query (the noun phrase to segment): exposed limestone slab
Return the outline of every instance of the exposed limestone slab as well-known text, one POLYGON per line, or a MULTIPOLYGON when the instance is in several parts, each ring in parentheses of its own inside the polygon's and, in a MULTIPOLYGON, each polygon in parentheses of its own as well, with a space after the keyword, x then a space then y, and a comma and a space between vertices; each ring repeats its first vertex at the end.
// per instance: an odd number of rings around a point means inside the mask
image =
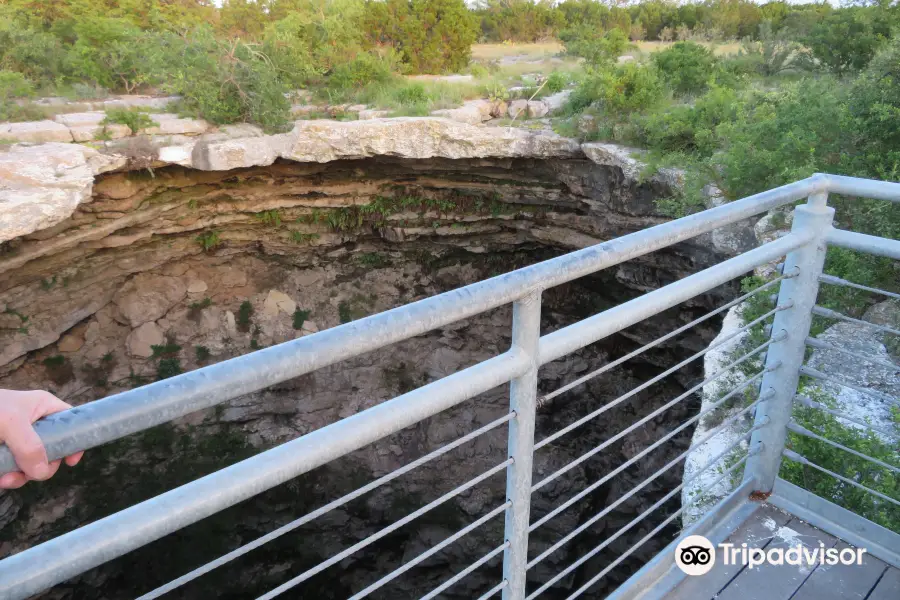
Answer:
POLYGON ((42 121, 0 124, 0 138, 10 139, 15 141, 40 143, 51 142, 73 142, 72 134, 66 126, 51 120, 42 121))
POLYGON ((95 125, 85 125, 69 128, 75 142, 87 142, 102 139, 120 139, 131 136, 132 132, 128 126, 121 124, 113 124, 101 125, 97 124, 95 125))
POLYGON ((210 129, 210 125, 206 121, 198 119, 181 118, 173 114, 162 113, 150 115, 152 119, 159 125, 144 129, 140 132, 149 135, 198 135, 204 133, 210 129))
POLYGON ((582 144, 582 149, 588 158, 599 165, 616 167, 622 170, 628 179, 638 179, 645 164, 634 156, 644 154, 641 150, 615 144, 595 142, 582 144))
POLYGON ((93 149, 73 144, 49 143, 33 146, 14 145, 6 152, 0 153, 0 242, 16 238, 56 224, 69 217, 80 203, 89 199, 95 175, 124 166, 124 157, 103 155, 93 149))
POLYGON ((89 125, 99 125, 106 117, 106 113, 101 111, 91 111, 85 112, 62 114, 54 116, 52 120, 69 127, 89 125))
MULTIPOLYGON (((189 166, 200 170, 217 171, 254 166, 263 166, 272 164, 275 160, 291 150, 293 138, 289 133, 271 136, 207 142, 201 141, 195 144, 191 150, 189 166)), ((167 156, 174 159, 174 149, 169 149, 167 156)), ((162 152, 159 159, 164 159, 162 152)), ((179 161, 172 161, 183 164, 179 161)))
POLYGON ((581 156, 580 146, 573 140, 549 133, 531 133, 515 129, 483 128, 438 118, 394 118, 366 121, 335 122, 331 121, 302 121, 297 123, 292 133, 296 137, 293 146, 283 158, 303 162, 327 162, 343 159, 355 159, 381 155, 421 159, 438 157, 452 159, 493 157, 498 158, 528 157, 539 158, 581 156))

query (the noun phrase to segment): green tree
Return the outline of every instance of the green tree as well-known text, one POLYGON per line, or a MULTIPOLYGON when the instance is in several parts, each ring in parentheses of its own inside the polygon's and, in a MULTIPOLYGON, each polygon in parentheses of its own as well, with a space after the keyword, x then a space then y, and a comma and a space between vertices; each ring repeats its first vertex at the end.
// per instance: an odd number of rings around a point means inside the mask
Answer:
POLYGON ((890 24, 884 13, 856 8, 847 8, 839 11, 834 11, 813 27, 803 42, 811 49, 814 57, 826 68, 839 75, 863 69, 869 62, 881 45, 890 38, 890 24))

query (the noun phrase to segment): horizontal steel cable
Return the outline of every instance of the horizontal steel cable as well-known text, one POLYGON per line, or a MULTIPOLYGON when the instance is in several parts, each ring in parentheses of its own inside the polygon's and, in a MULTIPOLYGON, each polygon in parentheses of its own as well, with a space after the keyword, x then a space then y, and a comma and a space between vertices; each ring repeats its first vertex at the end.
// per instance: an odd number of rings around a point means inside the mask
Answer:
MULTIPOLYGON (((727 373, 733 368, 748 360, 772 343, 770 340, 739 359, 730 365, 725 367, 714 375, 704 380, 687 391, 642 418, 638 421, 562 467, 532 486, 532 492, 536 491, 581 463, 590 458, 656 417, 699 390, 706 385, 718 379, 727 373)), ((771 366, 765 369, 763 373, 773 371, 780 365, 780 360, 776 366, 771 366)), ((612 402, 618 402, 618 399, 612 402)))
MULTIPOLYGON (((580 492, 529 526, 529 532, 533 531, 538 528, 599 487, 651 452, 706 415, 715 410, 726 402, 734 395, 741 392, 763 376, 763 372, 744 382, 705 410, 686 421, 612 471, 608 473, 580 492)), ((768 398, 771 394, 765 394, 760 400, 768 398)))
MULTIPOLYGON (((771 340, 766 342, 729 365, 725 367, 718 372, 644 417, 624 430, 595 447, 559 469, 532 486, 532 492, 536 491, 581 463, 595 455, 617 441, 675 405, 708 384, 718 379, 727 373, 733 368, 748 360, 777 340, 771 340)), ((763 372, 771 372, 780 366, 780 361, 777 365, 766 368, 763 372)), ((618 403, 619 399, 612 401, 618 403)))
POLYGON ((478 598, 478 600, 485 600, 493 596, 498 592, 505 588, 508 584, 508 581, 504 579, 503 581, 502 581, 490 590, 478 598))
POLYGON ((863 361, 895 370, 900 371, 900 365, 894 364, 868 355, 855 352, 827 343, 815 338, 808 337, 805 342, 807 346, 826 351, 830 351, 848 355, 863 361))
MULTIPOLYGON (((599 573, 568 597, 567 600, 571 600, 578 597, 634 552, 638 548, 659 533, 665 527, 684 512, 687 506, 683 506, 668 517, 655 528, 608 565, 599 573)), ((747 460, 747 455, 730 467, 714 482, 701 491, 701 495, 713 489, 723 480, 747 460)))
POLYGON ((883 499, 895 505, 900 506, 900 501, 870 488, 839 474, 829 470, 816 464, 799 454, 786 448, 783 452, 784 457, 803 465, 808 466, 869 493, 875 496, 883 499))
POLYGON ((803 436, 812 438, 849 453, 887 469, 895 473, 900 473, 900 468, 889 464, 864 454, 841 444, 824 437, 800 425, 793 420, 786 427, 791 431, 803 436))
POLYGON ((548 401, 592 378, 597 376, 668 340, 706 320, 739 304, 753 296, 779 283, 785 279, 796 277, 796 273, 781 276, 748 293, 743 295, 720 307, 690 322, 607 364, 547 394, 540 396, 537 401, 539 407, 548 401))
MULTIPOLYGON (((536 443, 535 450, 539 449, 595 418, 603 413, 675 372, 688 364, 727 343, 749 329, 782 310, 789 308, 791 304, 777 307, 757 318, 718 342, 693 355, 623 395, 536 443)), ((783 333, 779 332, 765 344, 769 344, 783 339, 783 333)))
MULTIPOLYGON (((634 519, 593 549, 570 565, 528 596, 525 600, 532 600, 598 553, 608 546, 635 525, 641 521, 680 492, 682 488, 695 479, 704 471, 720 460, 726 454, 724 452, 708 463, 690 479, 683 482, 634 519)), ((756 453, 755 449, 748 453, 726 471, 726 475, 735 469, 746 461, 748 457, 756 453)), ((725 475, 722 476, 713 484, 700 491, 704 493, 715 487, 725 475)), ((742 436, 741 440, 746 439, 749 435, 742 436)))
MULTIPOLYGON (((693 445, 650 476, 568 534, 528 563, 527 569, 531 568, 559 549, 648 485, 698 448, 720 433, 729 425, 758 404, 760 399, 743 409, 712 431, 699 442, 693 445)), ((694 479, 700 474, 740 444, 755 431, 763 427, 765 422, 753 427, 739 438, 721 453, 695 473, 694 477, 684 481, 679 489, 694 479)))
POLYGON ((442 592, 461 580, 497 556, 503 553, 510 545, 508 541, 486 554, 463 570, 418 600, 430 600, 438 595, 442 592))
POLYGON ((803 365, 800 369, 801 374, 820 380, 837 385, 849 388, 877 399, 900 407, 900 399, 888 395, 878 391, 863 387, 837 379, 810 367, 803 365))
POLYGON ((141 596, 136 600, 150 600, 161 596, 273 540, 294 530, 326 513, 347 503, 480 436, 511 420, 516 414, 511 412, 456 440, 440 448, 325 505, 316 510, 288 523, 269 533, 191 571, 180 577, 141 596))
POLYGON ((293 578, 280 586, 261 596, 256 600, 268 600, 275 597, 339 562, 359 550, 382 538, 463 492, 501 471, 514 462, 511 458, 457 487, 421 508, 339 553, 327 560, 293 578))
POLYGON ((833 276, 824 274, 819 276, 820 281, 827 284, 853 288, 874 293, 896 299, 900 299, 900 294, 863 285, 833 276))
POLYGON ((349 600, 360 600, 381 587, 438 552, 505 511, 513 503, 509 501, 491 511, 474 522, 465 527, 385 576, 358 593, 353 595, 349 600))
POLYGON ((880 331, 894 335, 900 336, 900 330, 847 316, 841 313, 816 305, 812 310, 813 314, 823 317, 871 327, 880 331))
POLYGON ((804 406, 810 408, 814 408, 876 432, 889 437, 900 437, 900 434, 876 427, 862 420, 833 409, 823 404, 804 396, 795 396, 795 401, 804 406))

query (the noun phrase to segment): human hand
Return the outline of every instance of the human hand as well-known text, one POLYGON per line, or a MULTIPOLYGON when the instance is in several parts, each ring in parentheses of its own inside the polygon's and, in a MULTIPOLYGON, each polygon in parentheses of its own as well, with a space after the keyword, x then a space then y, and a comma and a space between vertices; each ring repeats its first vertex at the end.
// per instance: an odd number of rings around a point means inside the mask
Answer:
MULTIPOLYGON (((21 471, 8 473, 0 476, 0 489, 15 489, 32 480, 46 480, 53 476, 61 465, 59 460, 49 462, 44 446, 31 424, 45 416, 71 408, 71 406, 48 392, 39 390, 27 391, 0 390, 0 441, 9 447, 21 471)), ((82 457, 83 451, 65 458, 66 465, 75 466, 82 457)))

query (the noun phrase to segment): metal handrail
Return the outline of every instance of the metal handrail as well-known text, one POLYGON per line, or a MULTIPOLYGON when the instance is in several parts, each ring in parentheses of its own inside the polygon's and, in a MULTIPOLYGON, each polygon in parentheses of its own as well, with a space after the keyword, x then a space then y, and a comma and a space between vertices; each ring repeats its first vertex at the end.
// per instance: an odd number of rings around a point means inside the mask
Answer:
MULTIPOLYGON (((589 554, 594 556, 749 438, 752 450, 712 485, 746 464, 741 490, 772 489, 790 419, 790 405, 800 374, 812 374, 802 363, 812 315, 830 316, 831 312, 815 307, 815 296, 826 244, 872 249, 888 257, 898 252, 896 242, 833 229, 826 199, 829 191, 900 201, 900 184, 815 174, 810 178, 622 237, 402 307, 78 407, 36 423, 51 460, 95 446, 507 304, 513 304, 513 342, 506 352, 1 561, 0 598, 22 598, 62 581, 503 384, 510 383, 510 411, 503 417, 145 595, 153 599, 351 500, 500 425, 509 424, 508 459, 262 596, 274 597, 502 470, 507 470, 507 502, 353 596, 361 598, 498 515, 505 512, 505 542, 425 596, 429 599, 502 553, 504 557, 504 578, 481 598, 502 592, 505 600, 525 599, 525 571, 589 526, 584 524, 537 558, 528 561, 528 534, 553 516, 529 522, 532 492, 610 445, 609 439, 535 485, 531 482, 533 452, 705 354, 774 316, 773 335, 768 341, 650 414, 655 416, 765 349, 764 369, 606 476, 612 477, 733 396, 758 383, 764 392, 600 514, 606 514, 734 423, 755 411, 755 424, 722 453, 589 554), (787 255, 782 276, 762 288, 780 284, 777 307, 705 350, 535 444, 537 368, 787 255), (797 208, 791 234, 544 336, 540 337, 540 294, 544 290, 686 240, 808 196, 808 205, 797 208)), ((543 402, 592 378, 756 294, 757 289, 544 396, 543 402)), ((650 537, 646 537, 572 595, 579 595, 650 537)), ((8 448, 0 445, 0 473, 16 469, 8 448)), ((590 492, 579 493, 549 514, 554 516, 590 492)), ((617 440, 649 420, 649 416, 617 434, 617 440)), ((576 566, 572 566, 527 598, 533 598, 576 566)), ((657 532, 687 507, 683 507, 653 531, 657 532)))

